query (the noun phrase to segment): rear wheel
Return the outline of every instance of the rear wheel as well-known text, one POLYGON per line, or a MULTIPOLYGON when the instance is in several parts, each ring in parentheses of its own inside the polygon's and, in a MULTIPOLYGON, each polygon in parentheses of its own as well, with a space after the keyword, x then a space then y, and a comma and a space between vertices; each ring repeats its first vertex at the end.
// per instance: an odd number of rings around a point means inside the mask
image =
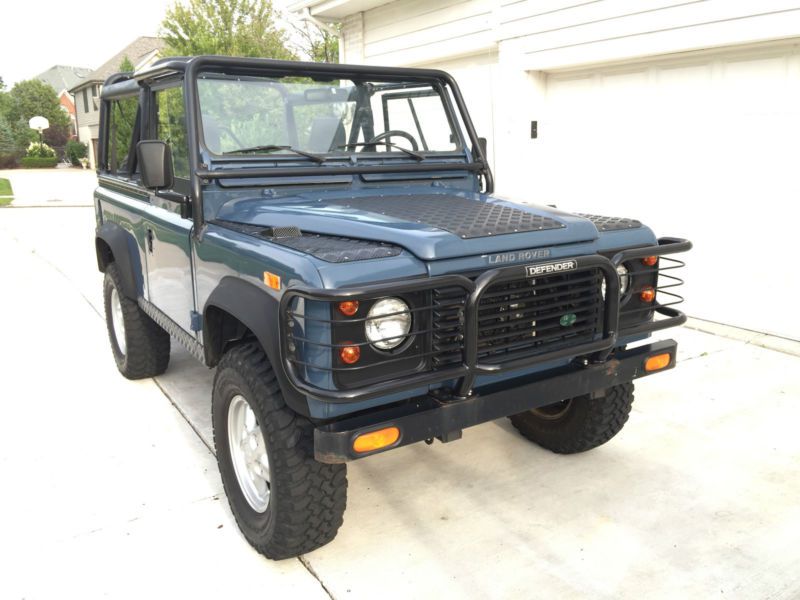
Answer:
POLYGON ((512 424, 525 437, 543 447, 557 453, 570 454, 590 450, 607 442, 621 430, 627 421, 634 398, 634 386, 631 382, 607 388, 603 396, 582 395, 519 414, 510 417, 512 424))
POLYGON ((122 291, 120 274, 115 263, 106 266, 104 282, 104 303, 109 340, 115 361, 120 372, 128 379, 139 379, 158 375, 167 370, 170 356, 170 336, 146 314, 141 309, 135 301, 125 296, 122 291))
POLYGON ((286 406, 273 370, 261 348, 254 342, 233 347, 224 355, 217 368, 212 394, 212 418, 217 459, 223 484, 235 519, 244 536, 259 552, 272 559, 288 558, 311 551, 331 541, 341 525, 346 504, 346 466, 318 463, 313 456, 313 424, 286 406))

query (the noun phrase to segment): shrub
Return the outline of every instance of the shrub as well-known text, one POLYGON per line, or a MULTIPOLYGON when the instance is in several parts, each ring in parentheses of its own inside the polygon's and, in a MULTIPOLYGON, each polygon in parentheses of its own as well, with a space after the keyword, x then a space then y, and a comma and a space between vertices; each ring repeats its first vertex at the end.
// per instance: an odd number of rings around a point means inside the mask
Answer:
POLYGON ((4 169, 15 168, 17 165, 19 154, 16 152, 6 152, 0 149, 0 169, 4 169))
POLYGON ((81 159, 87 157, 88 153, 88 149, 87 145, 76 140, 69 140, 66 145, 65 154, 67 159, 70 161, 72 165, 77 167, 81 166, 81 159))
POLYGON ((53 148, 44 143, 36 142, 32 142, 28 147, 26 155, 27 157, 46 158, 55 158, 56 154, 53 148))
POLYGON ((26 156, 21 159, 20 163, 23 168, 54 168, 57 164, 58 160, 55 156, 49 157, 26 156))

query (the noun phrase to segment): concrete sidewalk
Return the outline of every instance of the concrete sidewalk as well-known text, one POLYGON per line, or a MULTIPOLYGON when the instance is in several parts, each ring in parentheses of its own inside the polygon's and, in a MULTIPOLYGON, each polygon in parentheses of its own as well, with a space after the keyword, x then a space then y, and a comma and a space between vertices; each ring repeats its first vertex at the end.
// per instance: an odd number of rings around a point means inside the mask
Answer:
POLYGON ((94 266, 92 208, 0 211, 0 271, 4 284, 0 356, 4 377, 4 415, 0 422, 0 477, 7 490, 0 513, 1 598, 167 596, 230 597, 238 593, 304 598, 452 598, 800 598, 800 498, 799 357, 686 328, 661 334, 679 339, 681 364, 676 370, 639 381, 632 417, 623 432, 606 446, 579 456, 555 456, 525 441, 502 420, 467 430, 462 440, 448 445, 414 445, 352 464, 346 521, 335 542, 298 560, 271 562, 253 553, 232 523, 210 450, 210 372, 175 345, 169 372, 155 380, 130 383, 116 373, 101 317, 100 278, 94 266))

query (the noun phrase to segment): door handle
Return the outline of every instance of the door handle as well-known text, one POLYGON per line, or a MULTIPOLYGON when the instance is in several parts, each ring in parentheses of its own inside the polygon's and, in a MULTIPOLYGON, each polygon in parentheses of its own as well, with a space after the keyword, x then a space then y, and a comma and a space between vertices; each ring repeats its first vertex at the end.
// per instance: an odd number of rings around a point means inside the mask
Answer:
POLYGON ((152 254, 153 252, 154 234, 152 229, 148 228, 146 231, 146 241, 148 252, 152 254))

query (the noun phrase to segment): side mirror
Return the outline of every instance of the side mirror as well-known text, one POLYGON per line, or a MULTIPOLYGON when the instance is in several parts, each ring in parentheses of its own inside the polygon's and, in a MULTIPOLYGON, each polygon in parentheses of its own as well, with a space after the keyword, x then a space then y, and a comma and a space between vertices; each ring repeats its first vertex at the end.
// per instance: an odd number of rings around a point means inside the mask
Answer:
POLYGON ((137 157, 141 172, 143 185, 147 188, 153 190, 168 189, 172 187, 174 181, 171 152, 168 144, 160 140, 144 140, 137 143, 137 157))
POLYGON ((478 143, 480 147, 483 157, 488 159, 487 152, 487 139, 484 137, 479 137, 478 139, 478 143))

